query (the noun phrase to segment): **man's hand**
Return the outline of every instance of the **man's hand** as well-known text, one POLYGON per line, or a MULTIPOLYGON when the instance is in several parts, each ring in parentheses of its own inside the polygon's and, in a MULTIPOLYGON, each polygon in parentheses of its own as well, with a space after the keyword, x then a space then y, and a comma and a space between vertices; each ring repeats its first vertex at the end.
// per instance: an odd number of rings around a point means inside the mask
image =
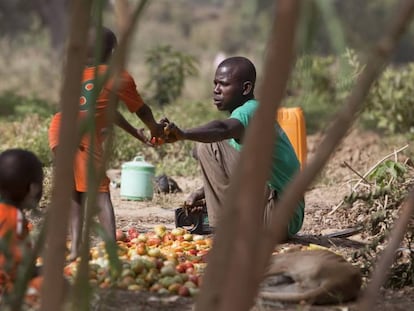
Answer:
POLYGON ((156 127, 153 129, 155 130, 151 130, 151 136, 150 143, 153 147, 162 145, 165 141, 165 128, 168 122, 169 122, 167 118, 162 118, 159 123, 156 123, 156 127))
POLYGON ((151 139, 151 144, 154 146, 160 145, 164 143, 173 143, 179 140, 184 139, 184 135, 182 130, 178 128, 175 124, 171 122, 166 118, 162 118, 158 123, 163 125, 163 130, 162 135, 158 136, 153 136, 151 139))
POLYGON ((202 211, 203 207, 206 203, 205 202, 205 197, 204 188, 202 187, 189 195, 185 200, 183 204, 184 208, 191 212, 198 212, 202 211))
POLYGON ((165 141, 167 143, 173 143, 179 140, 185 140, 184 133, 175 123, 168 123, 164 129, 164 132, 166 136, 165 141))
POLYGON ((164 131, 164 127, 166 125, 160 122, 161 123, 156 123, 155 126, 150 129, 151 135, 151 137, 160 138, 164 139, 165 136, 164 131))
POLYGON ((146 145, 151 147, 153 146, 150 142, 149 138, 145 135, 145 129, 143 128, 137 128, 136 131, 136 138, 138 139, 146 145))

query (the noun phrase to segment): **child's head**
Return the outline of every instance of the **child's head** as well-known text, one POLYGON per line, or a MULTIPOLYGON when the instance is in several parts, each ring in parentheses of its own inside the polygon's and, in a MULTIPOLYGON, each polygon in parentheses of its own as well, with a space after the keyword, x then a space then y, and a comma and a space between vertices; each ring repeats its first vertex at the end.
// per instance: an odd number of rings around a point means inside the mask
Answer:
POLYGON ((93 64, 95 56, 95 49, 97 44, 100 44, 100 56, 99 63, 106 63, 109 59, 117 45, 117 39, 113 31, 106 27, 102 27, 101 34, 100 38, 97 37, 97 33, 96 28, 91 28, 88 34, 88 64, 93 64))
POLYGON ((0 153, 0 198, 6 201, 14 204, 18 207, 24 208, 27 202, 33 207, 33 203, 37 204, 42 196, 43 174, 42 164, 35 154, 29 151, 21 149, 9 149, 0 153))

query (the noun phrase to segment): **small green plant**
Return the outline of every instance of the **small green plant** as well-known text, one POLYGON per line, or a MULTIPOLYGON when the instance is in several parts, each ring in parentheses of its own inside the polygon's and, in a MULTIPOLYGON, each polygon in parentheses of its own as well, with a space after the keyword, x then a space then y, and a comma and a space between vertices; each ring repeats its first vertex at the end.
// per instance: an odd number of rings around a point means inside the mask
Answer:
POLYGON ((147 84, 148 88, 152 89, 153 95, 151 96, 151 100, 161 106, 168 105, 178 98, 181 94, 184 86, 185 80, 188 77, 194 76, 198 74, 198 70, 196 66, 197 60, 192 56, 182 52, 173 50, 171 46, 167 45, 160 45, 148 51, 146 59, 146 63, 149 67, 149 80, 147 84))

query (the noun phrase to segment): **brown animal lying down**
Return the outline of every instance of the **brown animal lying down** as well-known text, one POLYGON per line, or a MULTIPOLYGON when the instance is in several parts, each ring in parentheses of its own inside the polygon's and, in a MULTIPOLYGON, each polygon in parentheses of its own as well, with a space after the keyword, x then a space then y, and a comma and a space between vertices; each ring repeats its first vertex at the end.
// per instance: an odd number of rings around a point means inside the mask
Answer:
POLYGON ((269 300, 294 303, 298 303, 302 301, 314 304, 332 304, 344 302, 356 299, 359 293, 361 284, 361 274, 359 269, 346 261, 343 257, 327 250, 306 250, 304 251, 285 253, 274 255, 265 274, 265 278, 262 289, 259 293, 259 297, 269 300))

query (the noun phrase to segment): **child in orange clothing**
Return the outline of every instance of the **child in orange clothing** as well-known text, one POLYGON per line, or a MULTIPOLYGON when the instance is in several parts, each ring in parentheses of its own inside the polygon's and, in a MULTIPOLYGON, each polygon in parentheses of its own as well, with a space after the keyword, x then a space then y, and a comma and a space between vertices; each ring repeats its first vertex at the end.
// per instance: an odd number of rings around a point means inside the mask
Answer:
MULTIPOLYGON (((97 40, 95 31, 89 31, 88 58, 83 74, 82 85, 82 91, 79 104, 79 120, 86 119, 92 106, 95 110, 95 131, 93 137, 94 144, 92 146, 90 134, 85 134, 82 138, 75 156, 74 165, 74 178, 75 186, 73 198, 71 218, 71 248, 69 259, 74 260, 78 255, 80 245, 84 211, 83 203, 88 187, 87 182, 88 158, 92 155, 96 170, 103 166, 103 147, 104 137, 103 132, 109 124, 107 113, 110 96, 113 92, 113 78, 105 84, 95 102, 91 97, 96 86, 95 81, 95 73, 98 77, 105 74, 108 68, 107 63, 117 43, 114 33, 107 28, 103 28, 101 40, 97 40), (101 56, 96 67, 94 57, 96 42, 101 42, 101 56)), ((160 137, 164 135, 163 124, 156 122, 149 106, 144 103, 136 88, 134 80, 128 72, 124 70, 119 77, 120 83, 116 91, 117 98, 122 101, 130 112, 135 114, 149 128, 152 137, 160 137)), ((99 221, 110 238, 115 240, 115 219, 113 207, 109 191, 109 179, 105 176, 99 183, 97 202, 99 208, 98 217, 99 221)), ((142 131, 135 128, 117 111, 115 118, 115 124, 137 139, 150 146, 151 144, 144 135, 142 131)), ((52 119, 49 129, 49 147, 55 153, 58 143, 61 114, 57 113, 52 119)))
POLYGON ((22 261, 22 256, 25 248, 29 248, 30 244, 26 241, 29 231, 29 224, 24 214, 24 210, 28 210, 34 208, 38 203, 42 194, 43 173, 42 164, 32 152, 20 149, 10 149, 0 153, 0 238, 7 247, 0 252, 0 292, 2 292, 11 286, 16 276, 17 267, 22 261))

